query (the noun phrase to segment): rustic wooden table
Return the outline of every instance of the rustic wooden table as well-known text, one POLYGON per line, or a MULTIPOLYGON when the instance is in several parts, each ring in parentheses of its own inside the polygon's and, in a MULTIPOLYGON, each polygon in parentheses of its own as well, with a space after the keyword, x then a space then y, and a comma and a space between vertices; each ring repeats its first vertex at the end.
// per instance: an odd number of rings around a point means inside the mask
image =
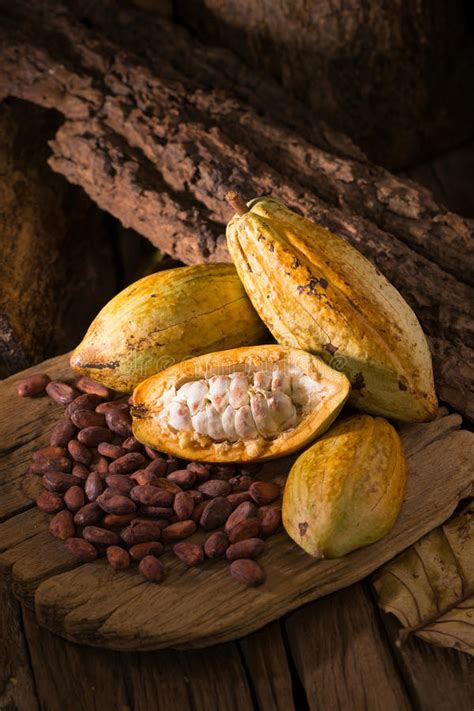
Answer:
MULTIPOLYGON (((264 709, 397 709, 410 708, 472 710, 474 698, 474 660, 464 654, 428 645, 412 637, 401 649, 396 645, 398 623, 378 609, 369 580, 359 582, 306 605, 240 639, 200 649, 161 649, 157 651, 117 651, 73 643, 39 625, 34 599, 41 582, 71 569, 71 562, 61 557, 62 545, 47 534, 43 515, 34 508, 33 498, 38 488, 38 478, 25 476, 32 450, 44 436, 57 414, 53 405, 46 414, 45 404, 15 400, 11 393, 20 374, 1 383, 0 420, 4 434, 1 439, 3 461, 0 476, 0 554, 0 709, 25 711, 67 709, 135 710, 174 709, 264 709), (22 413, 29 408, 37 414, 27 419, 22 413)), ((417 459, 433 469, 433 487, 439 486, 433 464, 438 461, 448 480, 439 501, 441 522, 455 505, 453 481, 465 463, 457 454, 473 435, 459 430, 461 419, 455 414, 431 426, 430 435, 423 439, 414 429, 403 432, 406 450, 423 454, 417 459), (454 498, 450 503, 445 501, 448 490, 454 498)), ((61 604, 77 611, 79 592, 70 581, 61 604)), ((49 608, 48 628, 61 628, 65 611, 49 608)), ((60 373, 66 361, 63 357, 38 368, 60 373)), ((100 613, 93 621, 93 634, 101 627, 100 613)), ((104 599, 111 599, 110 588, 105 588, 104 599)), ((216 619, 221 615, 221 608, 215 604, 216 619)), ((302 591, 301 602, 309 599, 302 591)))

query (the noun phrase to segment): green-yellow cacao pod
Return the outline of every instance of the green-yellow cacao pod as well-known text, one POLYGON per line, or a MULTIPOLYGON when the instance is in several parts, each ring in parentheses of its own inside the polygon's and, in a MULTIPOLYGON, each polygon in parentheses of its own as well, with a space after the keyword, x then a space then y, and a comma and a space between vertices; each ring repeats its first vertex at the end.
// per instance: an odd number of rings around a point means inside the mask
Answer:
POLYGON ((404 495, 406 483, 406 463, 400 439, 394 427, 383 418, 359 415, 337 422, 326 434, 300 456, 292 467, 285 486, 282 515, 284 527, 291 538, 309 554, 321 558, 340 557, 353 550, 377 541, 389 532, 397 517, 404 495))
POLYGON ((179 457, 211 462, 256 461, 281 457, 299 449, 326 430, 340 411, 349 393, 350 385, 345 376, 329 367, 316 356, 297 350, 290 350, 277 345, 238 348, 205 355, 179 363, 150 378, 136 388, 133 395, 133 433, 138 440, 156 449, 179 457))
POLYGON ((254 306, 278 342, 288 347, 299 348, 319 355, 334 367, 346 373, 352 384, 351 403, 359 409, 372 413, 407 421, 426 421, 434 418, 437 410, 430 353, 426 339, 414 313, 399 293, 367 259, 342 238, 292 211, 277 201, 264 197, 252 201, 231 219, 227 228, 228 248, 243 284, 254 306))
POLYGON ((235 269, 231 264, 204 264, 162 271, 145 277, 130 285, 112 299, 101 311, 92 323, 85 336, 71 357, 71 367, 112 388, 130 393, 138 383, 176 362, 210 351, 260 343, 268 336, 266 328, 256 313, 245 292, 235 269))

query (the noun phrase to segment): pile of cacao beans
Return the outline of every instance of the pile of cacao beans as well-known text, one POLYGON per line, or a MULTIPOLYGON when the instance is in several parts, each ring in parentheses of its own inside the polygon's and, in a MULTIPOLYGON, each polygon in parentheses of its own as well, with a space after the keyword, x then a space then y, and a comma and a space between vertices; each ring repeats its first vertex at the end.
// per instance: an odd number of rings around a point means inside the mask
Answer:
POLYGON ((140 573, 148 580, 160 583, 166 578, 165 567, 159 559, 169 546, 176 556, 187 567, 199 566, 205 559, 226 558, 230 564, 230 573, 235 580, 246 586, 259 586, 265 579, 264 571, 256 560, 263 552, 266 539, 277 531, 281 525, 280 488, 277 483, 256 479, 261 464, 234 465, 193 462, 185 463, 144 446, 132 436, 130 403, 105 386, 83 376, 73 383, 52 380, 45 374, 35 374, 17 383, 17 394, 23 397, 33 397, 46 393, 57 404, 65 408, 64 414, 52 430, 49 445, 34 452, 29 472, 42 476, 43 488, 35 500, 39 508, 52 515, 48 530, 81 562, 91 562, 103 553, 114 570, 125 570, 136 560, 140 573))

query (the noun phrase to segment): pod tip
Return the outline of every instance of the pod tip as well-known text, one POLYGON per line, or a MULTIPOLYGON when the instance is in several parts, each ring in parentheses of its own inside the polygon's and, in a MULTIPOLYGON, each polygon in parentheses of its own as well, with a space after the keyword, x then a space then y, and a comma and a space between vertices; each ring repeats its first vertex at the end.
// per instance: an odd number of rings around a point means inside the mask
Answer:
POLYGON ((232 191, 228 191, 225 197, 226 201, 230 204, 238 215, 241 216, 250 211, 249 210, 245 202, 239 193, 232 191))

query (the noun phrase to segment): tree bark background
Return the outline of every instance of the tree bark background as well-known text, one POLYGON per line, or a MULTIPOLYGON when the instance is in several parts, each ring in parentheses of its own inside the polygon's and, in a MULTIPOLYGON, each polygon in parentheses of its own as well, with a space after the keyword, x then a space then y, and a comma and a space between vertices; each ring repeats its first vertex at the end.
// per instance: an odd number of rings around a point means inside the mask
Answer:
POLYGON ((241 64, 229 51, 200 46, 186 31, 158 17, 126 8, 118 3, 68 3, 23 0, 13 5, 0 0, 5 21, 0 32, 0 96, 13 95, 62 112, 65 121, 51 142, 50 166, 84 189, 102 207, 175 258, 188 262, 229 260, 223 233, 231 212, 223 199, 227 188, 239 189, 246 197, 269 192, 349 240, 380 268, 414 308, 432 344, 439 396, 456 409, 472 415, 473 359, 473 326, 471 317, 473 260, 473 222, 448 212, 428 191, 371 164, 349 139, 315 120, 272 81, 241 64))
POLYGON ((174 0, 175 16, 204 42, 231 48, 249 65, 259 71, 264 70, 281 84, 289 96, 299 99, 319 118, 351 136, 373 161, 395 170, 427 160, 473 137, 474 113, 474 93, 472 89, 472 69, 474 61, 474 16, 469 2, 430 0, 292 0, 174 0))
POLYGON ((10 374, 52 355, 68 350, 76 344, 99 309, 115 292, 118 283, 110 267, 113 252, 107 233, 108 216, 100 212, 83 191, 70 184, 50 169, 46 162, 51 153, 46 142, 53 137, 61 122, 60 114, 20 101, 14 100, 0 104, 0 374, 10 374))

